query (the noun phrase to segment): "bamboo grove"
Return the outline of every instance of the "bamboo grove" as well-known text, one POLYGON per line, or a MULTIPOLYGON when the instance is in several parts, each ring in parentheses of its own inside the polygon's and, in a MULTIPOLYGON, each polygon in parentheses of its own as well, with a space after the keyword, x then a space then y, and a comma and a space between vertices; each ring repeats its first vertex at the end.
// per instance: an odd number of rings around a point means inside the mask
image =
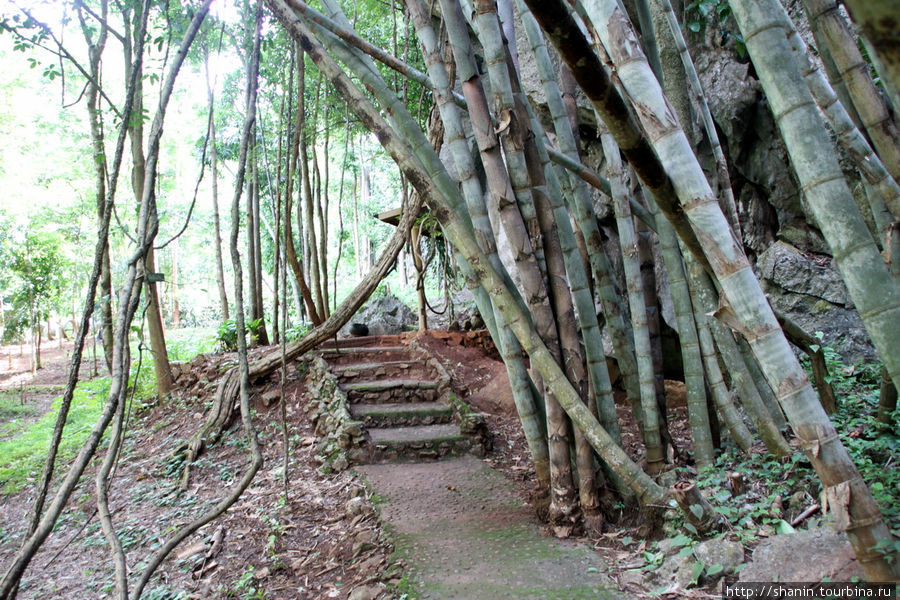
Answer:
MULTIPOLYGON (((183 445, 185 487, 191 461, 217 439, 237 406, 253 457, 232 496, 166 541, 132 583, 105 497, 124 418, 128 356, 125 340, 144 287, 152 315, 155 236, 158 225, 154 181, 166 106, 163 92, 146 146, 141 123, 141 72, 150 0, 125 16, 125 34, 107 26, 109 6, 102 0, 93 14, 99 34, 84 26, 91 58, 84 70, 97 176, 99 241, 79 339, 82 344, 96 295, 112 296, 107 236, 126 139, 132 140, 132 189, 141 211, 127 277, 114 302, 102 303, 106 357, 115 381, 99 423, 52 498, 47 500, 55 458, 49 456, 27 538, 0 581, 0 598, 10 598, 35 552, 46 539, 109 425, 112 438, 96 480, 99 514, 116 568, 117 597, 138 598, 153 572, 179 542, 226 510, 249 484, 262 462, 248 408, 247 385, 332 336, 359 308, 393 264, 423 211, 435 218, 502 358, 538 479, 549 495, 549 521, 559 537, 602 525, 616 499, 636 503, 651 526, 680 506, 690 520, 714 528, 717 514, 688 481, 667 489, 659 481, 676 449, 668 432, 654 255, 668 279, 683 367, 694 464, 698 471, 715 467, 714 432, 720 427, 746 453, 758 438, 775 458, 802 451, 818 473, 836 521, 846 531, 869 580, 896 580, 898 556, 875 548, 892 535, 829 419, 835 404, 814 339, 770 306, 745 251, 730 167, 685 39, 685 31, 670 0, 407 0, 389 7, 395 29, 389 51, 368 41, 352 2, 268 0, 243 5, 243 25, 235 36, 246 77, 240 143, 229 150, 237 161, 229 243, 235 281, 233 309, 242 364, 224 375, 203 427, 183 445), (327 255, 328 169, 319 170, 316 147, 329 145, 328 126, 317 132, 319 110, 363 126, 392 158, 404 181, 400 227, 349 299, 336 307, 327 255), (110 33, 126 47, 128 82, 112 163, 107 164, 97 107, 109 99, 100 86, 100 58, 110 33), (644 458, 637 463, 623 448, 608 357, 616 359, 628 405, 639 426, 644 458), (297 341, 285 342, 288 289, 314 329, 297 341), (261 323, 261 339, 284 344, 247 361, 244 319, 261 323), (519 66, 526 54, 535 67, 544 105, 533 105, 519 66), (281 64, 261 63, 261 46, 282 35, 281 64), (279 274, 269 319, 262 286, 262 271, 279 274), (260 122, 258 94, 277 107, 277 126, 260 122), (613 205, 614 220, 600 224, 593 207, 601 197, 613 205), (815 388, 793 349, 811 354, 815 388), (584 139, 583 114, 592 112, 594 141, 584 139), (238 224, 247 220, 246 254, 239 253, 238 224), (695 121, 702 130, 703 148, 684 132, 695 121), (601 157, 598 169, 587 166, 586 145, 601 157), (268 229, 276 251, 265 253, 260 233, 268 229)), ((853 33, 834 0, 802 1, 818 47, 814 57, 779 0, 731 0, 727 4, 761 84, 807 206, 808 218, 822 233, 885 370, 884 387, 900 386, 900 290, 896 254, 900 248, 900 162, 897 125, 888 106, 897 100, 897 46, 877 28, 892 2, 846 3, 885 90, 877 89, 853 33), (866 186, 874 225, 864 219, 837 156, 847 154, 866 186)), ((208 58, 223 42, 226 27, 205 16, 210 2, 193 7, 167 73, 169 90, 192 43, 208 58)), ((217 291, 225 318, 229 310, 214 182, 217 291)), ((168 390, 165 340, 149 321, 159 393, 168 390)), ((205 153, 218 180, 214 86, 210 83, 205 153)))

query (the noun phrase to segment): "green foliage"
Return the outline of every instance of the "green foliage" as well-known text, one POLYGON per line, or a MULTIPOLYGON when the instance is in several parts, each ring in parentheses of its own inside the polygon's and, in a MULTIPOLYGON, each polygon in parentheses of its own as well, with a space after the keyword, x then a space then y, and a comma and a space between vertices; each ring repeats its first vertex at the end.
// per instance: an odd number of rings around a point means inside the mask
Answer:
POLYGON ((307 322, 300 322, 288 328, 285 332, 286 339, 291 342, 296 341, 304 337, 311 331, 312 327, 311 323, 307 322))
POLYGON ((247 567, 233 584, 233 589, 226 592, 229 596, 241 598, 243 600, 265 600, 267 597, 264 590, 259 584, 256 577, 253 565, 247 567))
MULTIPOLYGON (((216 340, 223 351, 237 351, 237 325, 235 319, 228 319, 220 324, 216 331, 216 340)), ((250 338, 250 345, 255 345, 258 341, 263 322, 263 319, 254 319, 246 322, 245 334, 249 334, 250 338)))
POLYGON ((13 308, 5 333, 5 338, 20 337, 30 328, 37 326, 48 318, 51 312, 61 303, 66 263, 61 249, 62 241, 59 235, 50 231, 33 231, 29 230, 16 235, 4 237, 5 247, 0 255, 6 275, 3 295, 10 300, 13 308))
MULTIPOLYGON (((708 25, 712 19, 713 15, 717 16, 720 23, 724 23, 731 14, 731 8, 726 0, 694 0, 685 7, 684 17, 685 25, 689 31, 702 38, 705 34, 708 25)), ((734 43, 734 48, 739 57, 745 61, 748 57, 747 50, 741 33, 735 28, 721 26, 721 45, 724 46, 730 41, 734 43)))
POLYGON ((142 596, 146 600, 185 600, 188 596, 187 592, 181 591, 176 591, 167 586, 157 586, 147 590, 142 596))
POLYGON ((172 331, 167 337, 167 349, 170 361, 189 361, 199 354, 211 353, 215 351, 219 341, 210 328, 186 328, 172 331))

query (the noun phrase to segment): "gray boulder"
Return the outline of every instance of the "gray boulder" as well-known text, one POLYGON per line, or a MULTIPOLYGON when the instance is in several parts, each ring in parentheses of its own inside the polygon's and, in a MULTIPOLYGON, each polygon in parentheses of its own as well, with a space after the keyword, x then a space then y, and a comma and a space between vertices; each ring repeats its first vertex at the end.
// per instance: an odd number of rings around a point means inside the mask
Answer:
POLYGON ((339 335, 344 338, 350 335, 349 330, 352 323, 360 323, 368 326, 369 334, 373 336, 398 334, 415 328, 417 321, 416 316, 412 309, 395 296, 383 296, 368 303, 356 313, 349 323, 342 328, 339 335))
POLYGON ((784 535, 779 535, 762 540, 753 551, 751 560, 740 572, 740 582, 813 582, 828 578, 833 581, 850 581, 852 577, 863 578, 863 572, 856 559, 851 545, 845 534, 835 532, 829 529, 815 529, 784 535))
POLYGON ((732 541, 724 538, 714 538, 697 544, 694 549, 694 556, 700 561, 704 563, 708 566, 715 565, 722 565, 723 569, 721 573, 726 574, 733 572, 736 567, 744 562, 744 553, 742 544, 736 541, 732 541))

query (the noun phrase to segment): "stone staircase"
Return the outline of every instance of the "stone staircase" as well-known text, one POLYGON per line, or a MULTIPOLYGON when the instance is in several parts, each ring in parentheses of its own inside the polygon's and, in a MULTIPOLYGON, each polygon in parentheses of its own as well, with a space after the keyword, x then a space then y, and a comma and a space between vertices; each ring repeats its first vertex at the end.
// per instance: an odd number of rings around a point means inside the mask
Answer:
POLYGON ((353 338, 324 345, 319 351, 346 401, 350 417, 361 425, 364 433, 358 443, 348 450, 349 462, 355 464, 367 464, 387 462, 413 462, 438 459, 470 452, 481 456, 487 451, 488 439, 483 420, 452 393, 449 376, 439 363, 418 347, 401 345, 392 337, 353 338))

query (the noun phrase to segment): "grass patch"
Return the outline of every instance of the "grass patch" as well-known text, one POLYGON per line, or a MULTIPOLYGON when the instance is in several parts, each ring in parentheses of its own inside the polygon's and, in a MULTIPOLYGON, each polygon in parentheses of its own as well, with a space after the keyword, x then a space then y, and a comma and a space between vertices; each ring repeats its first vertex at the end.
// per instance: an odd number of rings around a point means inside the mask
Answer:
MULTIPOLYGON (((52 435, 61 400, 60 396, 54 400, 50 410, 36 421, 28 425, 19 435, 0 442, 0 483, 3 493, 10 494, 18 491, 40 476, 52 435)), ((61 464, 75 456, 101 411, 103 402, 109 389, 109 378, 103 378, 82 384, 76 389, 67 420, 65 433, 60 445, 58 460, 61 464)))
MULTIPOLYGON (((61 401, 61 396, 54 399, 48 412, 23 428, 14 436, 0 441, 0 492, 7 494, 15 493, 36 480, 40 475, 51 440, 61 401)), ((77 453, 101 413, 110 388, 110 379, 105 377, 79 383, 74 393, 58 455, 57 468, 63 468, 77 453)), ((132 383, 134 387, 134 399, 138 404, 155 395, 152 367, 145 365, 136 379, 132 373, 132 383)))

